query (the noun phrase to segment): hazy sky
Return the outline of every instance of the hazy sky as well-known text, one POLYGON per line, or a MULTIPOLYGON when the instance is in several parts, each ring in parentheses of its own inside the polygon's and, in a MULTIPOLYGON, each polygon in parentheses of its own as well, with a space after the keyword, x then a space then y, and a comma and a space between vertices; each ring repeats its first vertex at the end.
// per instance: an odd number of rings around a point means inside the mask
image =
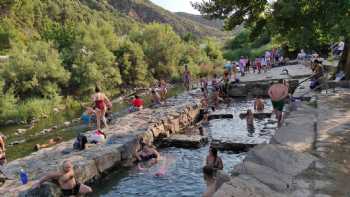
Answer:
POLYGON ((173 12, 185 12, 195 14, 199 14, 199 12, 193 8, 192 7, 190 3, 191 2, 199 2, 202 0, 151 0, 151 1, 160 6, 164 8, 173 12))

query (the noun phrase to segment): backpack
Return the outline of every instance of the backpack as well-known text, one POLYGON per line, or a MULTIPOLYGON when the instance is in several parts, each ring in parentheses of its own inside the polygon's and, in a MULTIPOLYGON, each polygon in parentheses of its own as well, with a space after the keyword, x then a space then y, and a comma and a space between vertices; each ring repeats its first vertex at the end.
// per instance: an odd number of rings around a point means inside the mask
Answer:
POLYGON ((86 147, 86 143, 88 142, 87 137, 83 134, 79 134, 76 139, 73 145, 73 149, 76 150, 84 150, 86 147))

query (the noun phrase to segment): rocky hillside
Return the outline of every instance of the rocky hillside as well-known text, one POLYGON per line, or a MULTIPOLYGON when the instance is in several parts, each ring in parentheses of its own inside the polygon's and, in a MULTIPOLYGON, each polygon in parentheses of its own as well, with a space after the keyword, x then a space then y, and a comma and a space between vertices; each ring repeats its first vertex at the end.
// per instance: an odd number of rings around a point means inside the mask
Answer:
POLYGON ((150 23, 155 22, 164 23, 172 25, 175 31, 180 34, 184 35, 190 32, 194 35, 201 37, 209 36, 221 38, 227 34, 220 30, 222 24, 216 21, 215 22, 211 22, 198 16, 187 14, 179 14, 173 13, 162 8, 154 4, 148 0, 107 0, 108 4, 117 10, 139 21, 146 23, 150 23))

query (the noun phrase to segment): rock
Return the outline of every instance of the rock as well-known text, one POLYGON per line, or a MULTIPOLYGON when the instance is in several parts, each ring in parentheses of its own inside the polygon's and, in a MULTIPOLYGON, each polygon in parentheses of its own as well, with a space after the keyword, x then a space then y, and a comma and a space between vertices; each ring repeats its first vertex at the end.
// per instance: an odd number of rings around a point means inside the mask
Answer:
MULTIPOLYGON (((262 113, 258 112, 260 113, 253 113, 254 117, 254 118, 259 119, 271 118, 272 113, 266 113, 260 112, 262 113)), ((247 115, 247 113, 242 113, 238 116, 242 119, 245 118, 247 115)))
POLYGON ((306 153, 302 153, 294 151, 285 146, 268 144, 264 144, 256 147, 249 152, 248 153, 244 161, 249 161, 254 163, 268 167, 280 173, 289 175, 294 176, 300 173, 308 168, 311 164, 318 159, 310 154, 306 153))
POLYGON ((57 108, 53 108, 53 111, 57 113, 61 111, 57 108))
POLYGON ((9 145, 12 145, 10 146, 21 144, 26 142, 26 140, 24 139, 20 140, 17 140, 9 143, 9 145))
POLYGON ((71 122, 67 121, 65 123, 64 121, 64 126, 68 127, 69 126, 71 125, 71 122))
POLYGON ((80 118, 76 118, 72 120, 72 123, 79 123, 80 122, 80 118))
POLYGON ((213 196, 214 197, 285 197, 285 195, 278 194, 278 193, 272 190, 267 186, 262 183, 256 179, 252 177, 244 175, 245 176, 234 177, 236 178, 231 179, 231 181, 225 183, 217 190, 213 196))
POLYGON ((51 128, 54 130, 58 129, 58 125, 57 127, 56 125, 51 128))
POLYGON ((189 148, 198 148, 207 143, 208 141, 208 136, 194 135, 186 135, 176 134, 167 138, 163 138, 158 140, 157 143, 160 147, 170 147, 189 148))
POLYGON ((212 140, 211 145, 213 147, 217 148, 218 150, 225 151, 232 151, 235 153, 247 152, 250 149, 256 146, 257 144, 246 143, 242 142, 237 142, 230 140, 220 140, 214 139, 216 140, 212 140))
POLYGON ((208 116, 208 120, 219 119, 232 119, 233 117, 233 115, 231 114, 211 114, 208 116))
POLYGON ((28 129, 18 129, 17 128, 16 133, 21 134, 25 133, 27 130, 28 129))

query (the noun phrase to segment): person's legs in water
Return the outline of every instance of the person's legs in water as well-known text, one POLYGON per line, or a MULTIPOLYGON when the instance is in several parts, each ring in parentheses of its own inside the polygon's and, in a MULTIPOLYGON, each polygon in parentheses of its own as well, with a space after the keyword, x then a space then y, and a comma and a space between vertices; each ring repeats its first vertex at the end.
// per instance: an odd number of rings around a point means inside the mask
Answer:
POLYGON ((278 127, 280 127, 282 123, 281 120, 282 122, 282 114, 284 106, 284 101, 282 100, 280 101, 272 101, 272 105, 273 105, 274 112, 276 115, 276 117, 278 121, 278 127))

